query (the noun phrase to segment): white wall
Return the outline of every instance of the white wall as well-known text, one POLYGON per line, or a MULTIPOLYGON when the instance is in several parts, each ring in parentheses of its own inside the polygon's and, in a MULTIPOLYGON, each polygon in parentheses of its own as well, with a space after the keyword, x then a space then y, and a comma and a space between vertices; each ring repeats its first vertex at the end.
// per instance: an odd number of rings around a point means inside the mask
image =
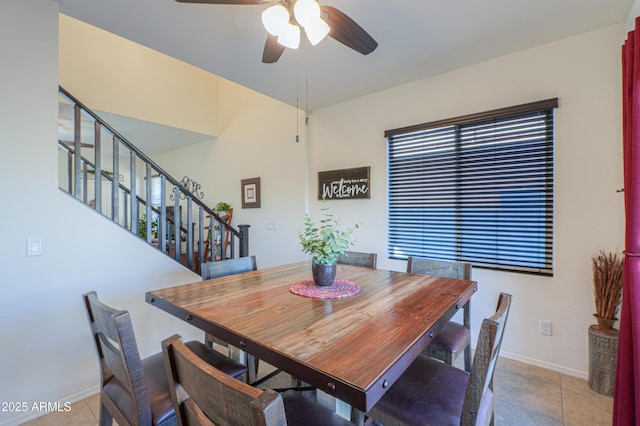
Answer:
POLYGON ((185 174, 202 184, 203 199, 207 205, 214 206, 221 201, 229 203, 234 208, 232 225, 249 224, 250 254, 256 255, 258 267, 262 268, 305 259, 297 243, 297 231, 302 229, 305 209, 305 193, 306 147, 303 135, 300 143, 295 142, 297 120, 302 118, 302 113, 297 114, 295 108, 240 86, 229 84, 220 93, 221 112, 219 136, 214 140, 208 141, 179 150, 158 155, 153 159, 163 166, 167 172, 175 176, 181 176, 185 174), (241 180, 260 176, 261 190, 261 207, 248 209, 241 208, 241 180), (267 223, 275 224, 276 230, 267 230, 267 223))
POLYGON ((192 66, 68 16, 60 14, 60 85, 92 110, 115 113, 124 116, 189 130, 209 135, 217 135, 219 114, 217 110, 218 84, 224 84, 225 80, 192 66))
POLYGON ((633 4, 627 20, 627 25, 626 27, 627 31, 632 31, 635 27, 635 21, 636 17, 640 16, 640 1, 636 0, 635 0, 633 4))
MULTIPOLYGON (((594 322, 594 309, 590 257, 601 247, 610 250, 623 250, 623 197, 615 191, 622 187, 620 46, 625 34, 624 24, 615 26, 520 52, 313 112, 310 139, 310 192, 315 189, 317 171, 371 165, 371 200, 333 201, 330 207, 348 224, 360 220, 364 224, 355 234, 359 241, 356 248, 363 251, 374 250, 379 253, 379 267, 404 270, 405 262, 386 260, 385 130, 555 97, 560 99, 555 115, 555 183, 554 278, 529 275, 474 269, 474 278, 479 282, 479 290, 472 303, 474 337, 482 318, 488 316, 494 308, 500 290, 513 294, 514 300, 502 350, 504 355, 585 378, 588 367, 587 327, 594 322), (553 337, 540 336, 539 320, 553 321, 553 337)), ((311 205, 316 213, 321 203, 311 205)))
MULTIPOLYGON (((189 337, 201 337, 201 333, 144 302, 144 291, 195 280, 199 278, 165 256, 147 248, 144 244, 57 189, 58 4, 50 0, 7 0, 2 3, 0 17, 0 91, 4 100, 0 104, 0 178, 4 182, 3 207, 0 211, 0 222, 3 226, 0 250, 0 262, 2 273, 2 296, 0 300, 0 384, 0 402, 62 402, 81 398, 98 390, 98 364, 81 298, 82 293, 95 289, 107 303, 131 311, 141 353, 147 355, 160 349, 160 340, 176 332, 189 337), (26 238, 42 238, 43 256, 26 258, 26 238)), ((0 412, 0 424, 16 424, 41 413, 0 412)))

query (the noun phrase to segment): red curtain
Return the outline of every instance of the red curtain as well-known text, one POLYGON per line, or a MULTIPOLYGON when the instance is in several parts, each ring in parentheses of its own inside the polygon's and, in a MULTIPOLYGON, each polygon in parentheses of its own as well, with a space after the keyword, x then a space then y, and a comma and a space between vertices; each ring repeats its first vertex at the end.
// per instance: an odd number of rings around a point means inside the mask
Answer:
POLYGON ((640 425, 640 180, 640 26, 640 18, 636 18, 635 30, 630 32, 622 50, 623 82, 623 144, 626 229, 625 234, 625 255, 623 297, 620 318, 620 334, 615 386, 613 425, 640 425))

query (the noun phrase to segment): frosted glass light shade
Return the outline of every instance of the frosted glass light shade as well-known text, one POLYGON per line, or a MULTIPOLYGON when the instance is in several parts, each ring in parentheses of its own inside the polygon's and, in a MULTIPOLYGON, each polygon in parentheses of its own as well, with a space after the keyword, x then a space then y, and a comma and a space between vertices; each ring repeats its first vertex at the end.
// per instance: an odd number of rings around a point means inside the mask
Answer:
POLYGON ((313 25, 316 20, 320 18, 320 7, 318 3, 314 0, 297 0, 294 6, 294 15, 297 22, 306 29, 307 25, 313 25))
POLYGON ((330 31, 330 27, 328 25, 323 19, 317 18, 306 26, 305 25, 305 30, 308 39, 311 44, 315 45, 325 38, 330 31))
POLYGON ((288 10, 282 5, 275 5, 265 10, 262 14, 262 21, 265 28, 272 36, 279 36, 286 31, 286 28, 289 23, 290 16, 288 10))
MULTIPOLYGON (((278 43, 289 48, 298 49, 300 41, 300 26, 290 23, 291 18, 288 8, 280 4, 267 8, 262 14, 262 21, 265 28, 270 34, 277 37, 278 43)), ((330 31, 328 24, 321 17, 321 10, 319 5, 316 0, 297 0, 293 8, 296 23, 304 28, 310 43, 315 45, 325 38, 330 31)))
POLYGON ((288 48, 296 49, 299 47, 300 39, 300 29, 297 25, 288 24, 285 28, 278 36, 277 41, 282 45, 288 48))

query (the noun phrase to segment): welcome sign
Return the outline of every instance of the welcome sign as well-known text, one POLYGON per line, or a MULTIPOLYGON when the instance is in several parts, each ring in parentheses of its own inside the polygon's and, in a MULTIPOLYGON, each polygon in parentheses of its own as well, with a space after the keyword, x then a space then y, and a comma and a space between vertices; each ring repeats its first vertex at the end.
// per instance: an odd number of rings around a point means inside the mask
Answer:
POLYGON ((370 199, 370 166, 364 167, 318 172, 318 200, 343 199, 370 199))

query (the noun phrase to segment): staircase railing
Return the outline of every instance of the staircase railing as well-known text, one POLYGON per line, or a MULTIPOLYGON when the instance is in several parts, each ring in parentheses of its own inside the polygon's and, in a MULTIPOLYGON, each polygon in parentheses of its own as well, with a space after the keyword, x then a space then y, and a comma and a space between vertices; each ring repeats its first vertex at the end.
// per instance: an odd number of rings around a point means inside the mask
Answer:
POLYGON ((108 124, 60 86, 60 134, 59 138, 60 188, 87 204, 127 230, 194 271, 199 272, 199 265, 205 262, 229 258, 249 256, 249 225, 240 225, 235 229, 191 192, 108 124), (228 247, 225 243, 226 234, 230 236, 228 247))

